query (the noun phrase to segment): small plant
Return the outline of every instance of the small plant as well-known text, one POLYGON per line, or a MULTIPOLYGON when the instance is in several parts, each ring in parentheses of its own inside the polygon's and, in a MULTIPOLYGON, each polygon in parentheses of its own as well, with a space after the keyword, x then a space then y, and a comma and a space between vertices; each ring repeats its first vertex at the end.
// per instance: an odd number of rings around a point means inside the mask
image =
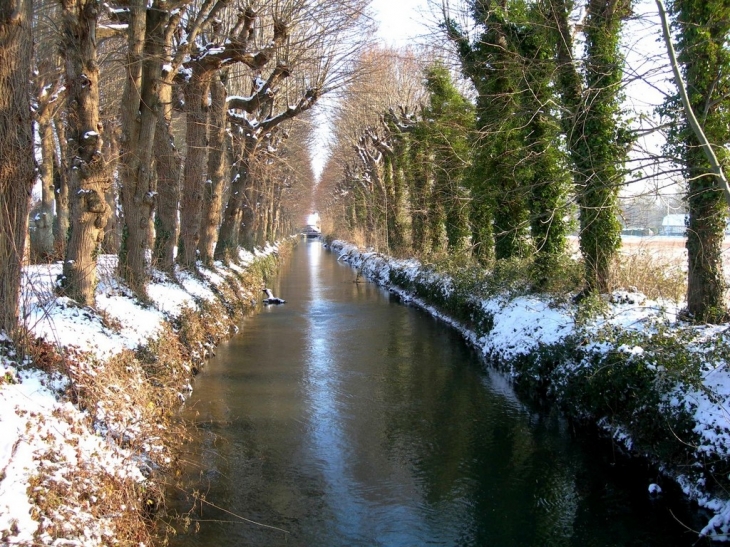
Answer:
POLYGON ((651 299, 662 299, 680 302, 685 298, 687 288, 686 273, 683 269, 684 267, 683 260, 668 258, 659 254, 653 254, 646 250, 640 248, 637 252, 623 253, 617 258, 612 269, 612 286, 616 289, 631 289, 641 292, 651 299))

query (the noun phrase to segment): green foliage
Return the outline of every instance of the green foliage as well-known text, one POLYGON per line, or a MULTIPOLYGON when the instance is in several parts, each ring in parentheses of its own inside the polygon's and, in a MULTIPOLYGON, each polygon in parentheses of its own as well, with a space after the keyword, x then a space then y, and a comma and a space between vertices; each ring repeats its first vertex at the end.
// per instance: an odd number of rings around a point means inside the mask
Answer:
POLYGON ((578 339, 583 338, 576 348, 575 364, 557 371, 562 378, 555 378, 556 395, 565 402, 564 406, 569 413, 578 418, 588 416, 625 430, 636 443, 635 449, 652 453, 665 462, 685 463, 697 441, 692 414, 678 386, 688 389, 698 389, 701 385, 701 362, 689 347, 691 337, 669 333, 659 324, 653 333, 637 332, 615 327, 607 327, 598 332, 578 334, 578 339))
POLYGON ((574 179, 580 212, 580 246, 584 259, 587 291, 608 292, 610 269, 620 244, 620 224, 618 220, 618 191, 624 176, 624 166, 630 137, 620 120, 620 86, 623 74, 623 59, 618 48, 622 21, 630 14, 630 1, 617 2, 610 10, 601 0, 590 0, 584 27, 585 37, 585 58, 581 75, 572 60, 572 38, 568 21, 572 3, 560 0, 556 2, 554 11, 558 34, 559 86, 565 112, 562 121, 570 156, 575 168, 574 179))
POLYGON ((429 97, 428 105, 423 109, 421 118, 410 133, 411 153, 403 156, 409 160, 412 168, 411 186, 412 234, 413 249, 418 254, 437 254, 446 248, 450 251, 460 251, 465 248, 469 234, 468 221, 468 192, 465 186, 465 176, 471 161, 470 136, 474 123, 474 109, 472 104, 458 91, 448 70, 443 64, 437 62, 425 70, 425 84, 429 97))
POLYGON ((477 88, 477 135, 474 141, 474 166, 469 177, 474 202, 471 210, 472 236, 476 256, 485 266, 493 255, 486 247, 494 245, 493 257, 498 260, 524 257, 536 251, 540 265, 534 269, 538 285, 546 281, 557 257, 565 251, 568 174, 563 148, 558 146, 560 129, 557 112, 549 106, 557 103, 554 75, 556 71, 556 33, 552 30, 551 13, 544 11, 544 4, 513 0, 501 5, 478 2, 471 4, 471 15, 484 31, 471 44, 452 20, 445 23, 448 33, 457 46, 463 70, 477 88))
MULTIPOLYGON (((727 214, 727 209, 722 191, 698 142, 683 116, 680 123, 674 123, 668 135, 668 151, 680 157, 688 186, 687 202, 689 211, 687 242, 689 260, 688 311, 694 319, 704 322, 720 322, 727 318, 724 294, 726 287, 722 265, 722 247, 727 214)), ((727 37, 730 33, 730 4, 722 0, 674 0, 669 7, 675 18, 675 25, 679 30, 678 59, 682 67, 692 107, 699 120, 705 134, 726 170, 728 159, 727 146, 730 142, 730 111, 723 105, 730 92, 730 52, 727 47, 727 37)), ((670 97, 661 111, 675 119, 679 104, 676 97, 670 97)))

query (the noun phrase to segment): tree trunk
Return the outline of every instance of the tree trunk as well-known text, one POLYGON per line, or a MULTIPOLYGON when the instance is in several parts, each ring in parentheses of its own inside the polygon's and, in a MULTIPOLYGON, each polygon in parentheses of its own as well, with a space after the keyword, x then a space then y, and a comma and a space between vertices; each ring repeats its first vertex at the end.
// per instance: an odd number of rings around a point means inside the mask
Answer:
POLYGON ((54 178, 54 163, 55 149, 50 108, 38 112, 36 120, 37 121, 41 147, 41 160, 39 164, 39 173, 41 181, 41 202, 34 221, 34 228, 31 234, 31 262, 46 262, 52 260, 54 256, 54 246, 53 223, 55 195, 54 178))
POLYGON ((621 131, 618 122, 618 100, 623 70, 623 62, 618 50, 618 43, 623 17, 627 16, 628 3, 615 0, 590 0, 588 14, 585 26, 587 65, 585 90, 572 58, 572 36, 568 21, 571 3, 564 0, 555 3, 554 13, 560 35, 558 42, 559 82, 564 104, 569 114, 563 118, 569 153, 575 167, 574 181, 580 213, 580 246, 585 264, 586 292, 607 293, 610 289, 610 270, 620 245, 620 225, 618 221, 618 190, 626 155, 626 144, 618 141, 621 131))
POLYGON ((54 184, 56 213, 54 219, 54 240, 55 256, 60 257, 65 257, 70 225, 69 220, 69 182, 68 155, 65 122, 58 116, 54 123, 58 152, 54 157, 54 184))
POLYGON ((206 164, 207 144, 207 113, 203 103, 207 104, 209 87, 211 76, 209 72, 198 72, 196 66, 190 81, 186 86, 185 93, 187 124, 186 146, 187 150, 184 167, 180 217, 181 221, 180 247, 178 251, 178 263, 184 268, 195 269, 200 233, 204 180, 204 169, 206 164))
POLYGON ((180 199, 180 182, 182 159, 174 143, 174 138, 171 131, 172 109, 172 85, 163 84, 160 90, 160 96, 161 108, 158 115, 154 146, 158 191, 158 205, 155 220, 156 225, 155 256, 158 268, 169 273, 173 272, 177 242, 179 235, 179 226, 178 207, 180 199))
POLYGON ((723 170, 728 160, 727 145, 730 140, 730 117, 724 107, 730 86, 728 75, 730 56, 727 49, 727 37, 730 30, 730 7, 727 2, 711 3, 686 0, 677 0, 671 4, 681 31, 679 57, 687 83, 685 89, 674 52, 662 3, 657 1, 662 18, 664 37, 669 51, 676 82, 685 110, 685 122, 679 133, 685 173, 688 183, 688 197, 689 219, 687 233, 688 273, 687 311, 695 321, 717 323, 727 321, 728 313, 725 292, 727 288, 723 270, 723 246, 728 210, 726 200, 728 193, 727 179, 723 170), (695 117, 695 112, 702 113, 701 122, 695 117), (716 146, 717 156, 713 150, 712 145, 716 146))
POLYGON ((70 184, 70 219, 71 228, 63 270, 61 288, 65 294, 84 305, 94 305, 97 275, 96 268, 96 255, 110 211, 103 197, 112 183, 102 155, 102 128, 99 118, 99 71, 96 46, 96 29, 99 4, 96 0, 63 0, 64 13, 62 53, 66 71, 68 114, 68 151, 71 159, 70 184))
POLYGON ((248 226, 253 222, 253 205, 250 201, 250 174, 251 164, 256 147, 256 139, 246 138, 238 163, 237 172, 231 185, 230 195, 226 206, 215 250, 215 258, 219 260, 227 259, 236 252, 239 240, 239 227, 242 221, 248 226), (245 199, 247 202, 243 209, 245 199))
POLYGON ((202 222, 199 249, 201 260, 206 264, 212 264, 222 211, 222 196, 224 188, 226 171, 225 153, 226 119, 226 88, 220 77, 214 77, 210 84, 211 104, 209 109, 208 168, 208 178, 206 182, 204 192, 202 222))
POLYGON ((121 193, 125 227, 120 258, 120 273, 133 291, 142 298, 146 299, 146 285, 149 275, 148 251, 151 238, 152 217, 157 193, 153 167, 153 148, 158 117, 160 80, 162 69, 162 56, 164 52, 164 31, 167 14, 156 2, 148 9, 146 0, 135 0, 131 5, 131 19, 129 32, 127 78, 122 105, 122 143, 121 193))
POLYGON ((31 24, 32 20, 32 0, 11 0, 0 3, 0 330, 15 336, 18 325, 19 296, 22 260, 24 252, 30 193, 34 182, 32 122, 30 103, 31 96, 30 81, 33 45, 31 24))
POLYGON ((411 181, 412 185, 410 190, 411 206, 411 230, 412 248, 416 255, 422 254, 426 248, 428 226, 427 205, 427 199, 428 191, 433 182, 433 175, 432 162, 423 143, 413 143, 410 150, 412 158, 413 174, 411 181))
MULTIPOLYGON (((123 224, 123 214, 118 208, 119 185, 117 181, 113 181, 105 195, 105 200, 111 212, 105 228, 102 246, 102 252, 110 254, 118 255, 121 248, 121 239, 122 235, 121 228, 123 224)), ((113 128, 107 127, 103 149, 104 159, 110 172, 114 173, 119 160, 119 149, 118 138, 113 128)))
POLYGON ((253 177, 249 174, 247 187, 245 191, 243 207, 241 214, 241 220, 236 229, 237 230, 236 245, 232 250, 235 252, 236 247, 241 246, 250 250, 254 248, 258 242, 256 238, 256 231, 259 219, 258 213, 261 207, 260 200, 260 173, 255 173, 253 177))

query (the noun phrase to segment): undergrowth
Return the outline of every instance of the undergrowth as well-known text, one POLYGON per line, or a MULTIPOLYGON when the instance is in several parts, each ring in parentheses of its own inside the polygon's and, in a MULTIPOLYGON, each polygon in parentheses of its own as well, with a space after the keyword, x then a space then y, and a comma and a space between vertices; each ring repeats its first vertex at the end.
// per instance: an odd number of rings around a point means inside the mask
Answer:
MULTIPOLYGON (((254 305, 265 280, 275 274, 278 267, 278 256, 257 257, 249 268, 233 267, 218 272, 225 281, 209 284, 216 298, 211 301, 201 299, 165 324, 157 335, 133 350, 125 350, 102 362, 92 355, 71 347, 62 348, 39 339, 25 341, 19 358, 48 373, 50 379, 68 378, 60 395, 85 413, 86 424, 71 424, 81 440, 82 428, 95 430, 100 437, 126 451, 143 471, 144 480, 106 470, 103 461, 82 461, 81 453, 77 456, 80 466, 65 465, 67 456, 52 448, 42 455, 38 473, 32 477, 28 492, 35 505, 35 517, 41 524, 37 536, 40 545, 68 537, 84 537, 84 513, 93 515, 100 524, 105 544, 132 545, 165 544, 169 530, 155 518, 165 504, 164 486, 175 474, 183 445, 188 438, 187 425, 179 420, 177 413, 191 387, 192 378, 221 341, 235 331, 246 311, 254 305)), ((101 320, 110 330, 119 330, 123 325, 105 313, 101 320)), ((9 376, 0 382, 10 383, 16 380, 9 376)), ((288 246, 282 245, 279 254, 288 252, 288 246)))

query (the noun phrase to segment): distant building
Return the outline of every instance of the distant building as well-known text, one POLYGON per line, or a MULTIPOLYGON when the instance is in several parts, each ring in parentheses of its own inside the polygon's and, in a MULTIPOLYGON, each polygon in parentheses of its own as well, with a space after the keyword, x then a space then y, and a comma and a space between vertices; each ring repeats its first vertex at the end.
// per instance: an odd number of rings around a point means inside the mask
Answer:
POLYGON ((670 214, 663 217, 662 223, 661 234, 671 236, 684 236, 687 228, 686 223, 688 216, 687 214, 670 214))

